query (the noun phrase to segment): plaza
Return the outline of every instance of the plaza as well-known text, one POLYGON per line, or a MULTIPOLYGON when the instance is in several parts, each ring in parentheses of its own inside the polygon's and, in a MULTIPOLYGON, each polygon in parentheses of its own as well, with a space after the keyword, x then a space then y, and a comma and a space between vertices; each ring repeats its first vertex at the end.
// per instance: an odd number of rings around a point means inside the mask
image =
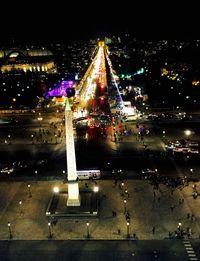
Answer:
MULTIPOLYGON (((173 233, 177 228, 180 221, 183 230, 191 229, 191 234, 190 238, 195 239, 199 238, 200 232, 199 221, 200 217, 198 209, 199 207, 199 196, 196 200, 192 196, 192 183, 182 188, 178 188, 173 191, 169 188, 161 184, 158 190, 154 191, 148 181, 137 180, 124 180, 124 189, 121 185, 121 181, 115 182, 112 180, 99 180, 97 183, 99 187, 100 197, 99 215, 94 218, 56 218, 56 222, 51 224, 52 240, 78 240, 87 239, 87 223, 89 223, 89 229, 90 239, 95 240, 127 240, 127 234, 128 230, 125 212, 129 212, 130 219, 129 226, 130 240, 161 240, 169 237, 169 232, 173 233), (192 219, 187 217, 190 212, 190 217, 194 214, 192 219), (184 203, 180 203, 180 199, 184 199, 184 203), (151 232, 153 227, 155 227, 155 231, 151 232), (173 204, 173 211, 170 209, 173 204), (124 202, 126 197, 126 207, 124 202)), ((12 240, 49 240, 48 219, 45 214, 49 200, 53 193, 53 187, 63 185, 60 180, 54 181, 29 181, 22 182, 18 181, 0 182, 0 195, 1 199, 0 214, 0 226, 1 230, 0 237, 1 240, 10 240, 8 226, 9 221, 12 235, 12 240), (28 184, 30 185, 31 197, 29 193, 28 184)), ((94 185, 94 181, 87 181, 88 187, 92 189, 94 185)), ((80 181, 80 189, 85 187, 85 181, 80 181)), ((197 190, 200 185, 196 182, 197 190)))

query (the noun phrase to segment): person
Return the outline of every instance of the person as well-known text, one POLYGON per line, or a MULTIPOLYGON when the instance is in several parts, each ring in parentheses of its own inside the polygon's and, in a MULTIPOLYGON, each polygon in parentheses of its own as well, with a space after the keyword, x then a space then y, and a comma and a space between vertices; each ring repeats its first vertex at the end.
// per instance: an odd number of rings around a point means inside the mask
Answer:
POLYGON ((155 231, 155 226, 153 226, 152 228, 152 232, 154 235, 155 231))
POLYGON ((112 216, 115 217, 116 217, 116 212, 114 211, 112 211, 112 216))
POLYGON ((118 235, 122 234, 121 233, 121 230, 119 228, 118 230, 118 235))

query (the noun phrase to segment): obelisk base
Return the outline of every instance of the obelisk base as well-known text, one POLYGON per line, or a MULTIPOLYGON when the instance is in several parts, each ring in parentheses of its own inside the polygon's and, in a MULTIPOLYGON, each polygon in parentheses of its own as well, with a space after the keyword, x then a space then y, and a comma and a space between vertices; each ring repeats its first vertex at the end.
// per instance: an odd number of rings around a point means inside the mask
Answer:
POLYGON ((76 181, 68 181, 68 193, 67 206, 80 206, 81 202, 80 201, 79 189, 78 182, 76 181))

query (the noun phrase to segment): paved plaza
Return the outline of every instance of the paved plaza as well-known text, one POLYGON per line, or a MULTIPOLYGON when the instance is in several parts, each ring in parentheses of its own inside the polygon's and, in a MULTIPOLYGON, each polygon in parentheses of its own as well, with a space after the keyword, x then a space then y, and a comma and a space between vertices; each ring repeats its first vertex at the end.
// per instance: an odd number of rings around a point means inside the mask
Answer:
MULTIPOLYGON (((63 218, 59 219, 51 226, 52 240, 80 240, 87 238, 88 229, 86 223, 89 222, 89 232, 91 240, 120 240, 127 239, 127 234, 130 234, 130 239, 147 240, 161 240, 169 237, 169 232, 172 233, 177 230, 177 226, 181 223, 181 228, 185 231, 190 231, 190 238, 195 239, 199 238, 200 232, 200 214, 199 210, 200 204, 200 200, 199 196, 195 199, 192 197, 193 183, 189 183, 187 187, 172 189, 162 184, 155 191, 148 181, 142 180, 124 180, 124 186, 120 181, 114 182, 114 180, 98 180, 97 184, 100 190, 100 210, 98 218, 90 218, 89 220, 82 218, 63 218), (129 218, 126 216, 128 212, 129 218), (127 227, 127 219, 129 223, 127 227)), ((63 186, 63 181, 35 181, 19 182, 13 181, 0 183, 0 239, 5 240, 10 239, 10 232, 12 235, 12 240, 45 240, 49 239, 49 234, 48 219, 45 214, 49 201, 52 195, 54 186, 63 186), (9 231, 8 223, 9 221, 11 230, 9 231), (30 188, 27 187, 30 183, 30 188)), ((95 184, 93 181, 80 181, 80 187, 85 187, 86 182, 91 190, 95 184)), ((196 182, 196 188, 200 190, 200 183, 196 182)))

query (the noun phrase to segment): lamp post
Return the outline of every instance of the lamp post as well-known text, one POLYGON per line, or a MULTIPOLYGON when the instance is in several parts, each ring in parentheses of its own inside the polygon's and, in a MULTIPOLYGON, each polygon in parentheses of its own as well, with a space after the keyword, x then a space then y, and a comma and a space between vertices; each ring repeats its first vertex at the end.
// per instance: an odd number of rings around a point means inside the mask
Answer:
POLYGON ((52 238, 51 223, 52 222, 48 222, 49 234, 49 238, 52 238))
POLYGON ((12 237, 11 225, 9 221, 8 224, 8 228, 9 234, 9 238, 12 239, 13 235, 12 237))
POLYGON ((129 222, 125 223, 127 224, 127 238, 129 238, 130 237, 129 228, 130 223, 129 222))
POLYGON ((28 188, 29 198, 33 197, 32 196, 30 187, 32 186, 29 184, 27 186, 28 188))
POLYGON ((54 187, 53 190, 55 194, 59 193, 59 187, 54 187))
POLYGON ((34 142, 34 135, 32 133, 31 138, 32 145, 34 142))
POLYGON ((94 186, 93 190, 96 194, 99 190, 99 187, 98 186, 94 186))
POLYGON ((163 138, 165 138, 166 131, 164 129, 162 133, 163 133, 163 138))
POLYGON ((192 133, 191 130, 188 129, 184 131, 184 132, 186 136, 188 140, 189 138, 190 137, 192 133))
POLYGON ((20 215, 22 215, 22 199, 21 201, 20 199, 19 204, 20 215))
POLYGON ((128 200, 124 199, 124 213, 126 213, 126 207, 127 201, 128 200))
POLYGON ((190 171, 191 177, 193 175, 193 171, 194 171, 191 167, 190 171))
POLYGON ((90 223, 87 221, 86 225, 87 231, 87 238, 90 238, 89 227, 90 223))
POLYGON ((12 143, 11 142, 11 135, 9 133, 8 138, 8 144, 12 143))
POLYGON ((65 181, 66 177, 66 171, 65 170, 61 171, 63 172, 63 183, 65 181))
POLYGON ((38 171, 36 169, 35 171, 36 183, 38 180, 38 171))
POLYGON ((178 224, 178 229, 181 230, 182 223, 179 221, 178 224))

